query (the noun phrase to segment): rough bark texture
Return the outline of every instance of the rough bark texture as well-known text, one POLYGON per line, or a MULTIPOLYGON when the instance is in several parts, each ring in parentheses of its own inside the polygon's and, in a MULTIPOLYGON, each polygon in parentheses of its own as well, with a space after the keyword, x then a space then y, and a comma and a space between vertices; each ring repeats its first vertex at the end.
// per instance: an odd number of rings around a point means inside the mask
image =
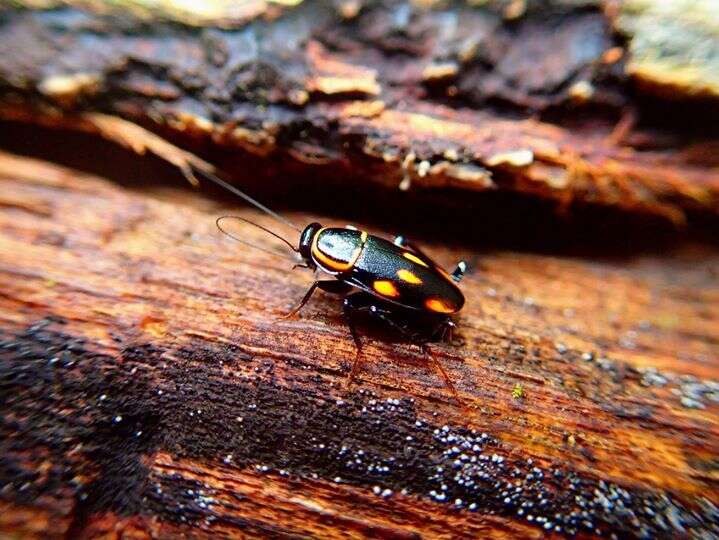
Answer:
POLYGON ((52 111, 112 113, 142 123, 171 137, 190 136, 198 147, 231 149, 231 157, 214 156, 225 169, 239 169, 236 149, 272 159, 277 175, 337 178, 362 186, 372 182, 391 188, 416 189, 447 186, 466 192, 497 189, 526 193, 565 205, 577 201, 660 215, 682 224, 687 210, 716 214, 719 209, 717 162, 717 112, 715 74, 718 54, 711 45, 717 37, 710 5, 673 0, 660 10, 645 2, 490 1, 481 8, 455 3, 427 8, 400 2, 353 2, 305 2, 291 8, 251 1, 235 17, 208 9, 203 20, 170 9, 148 12, 135 1, 109 7, 101 2, 77 2, 87 10, 65 6, 43 11, 4 11, 0 28, 0 109, 5 117, 50 121, 52 111), (650 94, 635 95, 634 76, 650 94), (669 101, 650 97, 654 94, 671 97, 669 101))
MULTIPOLYGON (((334 538, 530 538, 543 536, 709 538, 719 535, 719 252, 716 241, 719 195, 716 62, 710 2, 488 1, 481 5, 344 1, 325 3, 248 2, 197 14, 167 4, 86 2, 33 2, 38 9, 3 8, 0 16, 0 147, 68 163, 72 168, 0 152, 0 535, 43 538, 268 536, 334 538), (421 351, 381 328, 364 327, 366 362, 354 387, 346 382, 355 352, 336 297, 318 294, 298 318, 277 320, 302 296, 312 277, 218 234, 213 219, 228 210, 271 226, 263 215, 193 193, 174 169, 100 142, 96 112, 135 121, 200 154, 297 221, 354 222, 376 233, 400 232, 416 238, 446 267, 464 257, 473 269, 462 285, 467 298, 455 343, 431 347, 456 386, 464 406, 457 403, 421 351)), ((242 229, 249 241, 267 242, 257 231, 242 229)), ((131 137, 123 143, 140 151, 140 141, 131 137)))
MULTIPOLYGON (((189 192, 163 192, 159 199, 52 165, 0 155, 0 379, 2 402, 2 530, 26 536, 74 537, 127 533, 151 536, 236 534, 329 537, 538 537, 546 528, 565 534, 675 537, 716 533, 718 430, 717 344, 719 252, 690 245, 659 255, 596 260, 496 251, 481 254, 481 262, 463 285, 468 301, 456 343, 432 348, 453 380, 466 407, 459 407, 418 349, 368 327, 367 360, 356 387, 345 388, 354 350, 335 297, 318 295, 298 318, 278 321, 307 288, 312 276, 290 272, 271 257, 244 249, 214 230, 214 217, 224 211, 189 192)), ((442 262, 478 257, 479 251, 426 246, 442 262)), ((241 214, 267 224, 262 216, 246 210, 241 214)), ((299 222, 317 217, 293 215, 299 222)))

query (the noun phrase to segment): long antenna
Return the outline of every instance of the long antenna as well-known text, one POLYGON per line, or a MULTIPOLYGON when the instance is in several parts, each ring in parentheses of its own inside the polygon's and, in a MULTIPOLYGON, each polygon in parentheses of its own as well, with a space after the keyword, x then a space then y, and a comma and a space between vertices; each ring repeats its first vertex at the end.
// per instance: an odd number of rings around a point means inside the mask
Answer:
MULTIPOLYGON (((205 177, 230 192, 238 196, 247 202, 253 205, 275 219, 279 222, 301 233, 302 231, 298 226, 267 207, 234 186, 223 180, 216 175, 208 171, 201 168, 196 169, 205 177)), ((253 223, 255 225, 261 228, 260 226, 253 223)), ((283 238, 282 240, 286 242, 283 238)))
POLYGON ((298 253, 297 249, 285 239, 279 235, 259 224, 239 216, 229 215, 221 216, 216 219, 216 226, 222 233, 236 241, 264 252, 273 255, 287 259, 288 257, 278 252, 263 247, 238 237, 224 229, 221 224, 222 220, 230 219, 234 219, 242 221, 258 228, 284 242, 293 252, 298 253))

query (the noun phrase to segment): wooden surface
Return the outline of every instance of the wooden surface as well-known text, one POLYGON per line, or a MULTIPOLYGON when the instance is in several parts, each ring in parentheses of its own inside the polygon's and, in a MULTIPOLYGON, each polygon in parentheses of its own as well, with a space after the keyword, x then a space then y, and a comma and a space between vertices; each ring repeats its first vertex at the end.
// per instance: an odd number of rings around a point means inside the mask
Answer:
POLYGON ((716 216, 719 211, 719 174, 717 170, 719 110, 716 99, 716 55, 704 45, 717 39, 711 2, 665 1, 659 10, 651 1, 490 1, 477 3, 314 1, 293 3, 249 1, 239 11, 217 1, 193 16, 171 2, 158 2, 154 11, 141 2, 32 2, 29 9, 0 10, 0 117, 67 124, 86 112, 122 116, 211 156, 211 161, 226 170, 245 174, 251 168, 275 181, 302 176, 319 181, 420 191, 449 186, 473 199, 480 192, 495 191, 539 197, 564 209, 593 204, 661 217, 680 225, 694 212, 716 216))
MULTIPOLYGON (((366 364, 355 387, 347 388, 347 371, 355 353, 336 298, 320 293, 297 318, 277 321, 303 294, 312 277, 237 244, 216 232, 213 218, 228 210, 269 225, 264 217, 188 190, 177 174, 177 188, 156 185, 147 167, 138 167, 132 188, 57 166, 0 153, 0 468, 2 476, 0 530, 10 537, 217 537, 221 535, 344 538, 534 538, 551 529, 558 534, 675 537, 717 534, 719 427, 719 252, 716 247, 682 238, 654 252, 588 257, 510 251, 455 241, 451 249, 438 240, 423 243, 447 267, 461 256, 476 263, 463 285, 468 304, 459 319, 458 342, 431 348, 453 380, 466 406, 460 407, 418 349, 367 327, 366 364)), ((290 213, 298 221, 332 218, 290 213)))
MULTIPOLYGON (((315 538, 537 538, 542 536, 704 538, 719 537, 719 245, 719 121, 716 53, 705 45, 718 39, 711 1, 577 0, 457 2, 339 1, 204 3, 202 11, 171 2, 41 1, 0 4, 0 538, 310 537, 315 538), (376 233, 414 237, 447 268, 463 257, 473 269, 462 284, 467 298, 455 343, 431 347, 460 392, 460 406, 420 351, 380 328, 364 327, 367 361, 354 387, 346 379, 355 352, 336 297, 320 293, 297 318, 278 321, 300 298, 313 278, 221 236, 213 223, 228 210, 270 225, 268 220, 206 185, 194 192, 174 168, 99 140, 108 139, 147 154, 147 138, 117 119, 137 123, 216 165, 234 181, 299 222, 354 223, 376 233)), ((251 228, 241 234, 264 242, 251 228)))

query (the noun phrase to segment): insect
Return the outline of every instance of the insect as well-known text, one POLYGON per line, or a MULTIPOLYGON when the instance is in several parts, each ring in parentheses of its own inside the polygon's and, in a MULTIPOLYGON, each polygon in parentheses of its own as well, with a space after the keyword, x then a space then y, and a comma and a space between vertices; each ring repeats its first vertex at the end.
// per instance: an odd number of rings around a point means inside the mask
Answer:
MULTIPOLYGON (((298 304, 285 317, 294 315, 305 306, 317 289, 343 296, 343 314, 358 352, 349 375, 352 382, 359 368, 362 356, 362 342, 356 328, 357 317, 363 314, 379 320, 425 350, 426 343, 438 337, 442 340, 450 339, 455 325, 451 318, 462 309, 465 299, 458 285, 467 269, 465 261, 459 262, 451 274, 447 273, 418 247, 399 235, 391 241, 351 227, 325 227, 315 221, 302 229, 223 180, 211 174, 203 173, 209 179, 253 205, 284 225, 300 233, 297 247, 278 234, 260 225, 239 216, 221 216, 215 223, 223 233, 240 242, 277 256, 275 251, 253 244, 226 231, 222 225, 223 220, 236 219, 257 227, 285 243, 295 255, 294 268, 301 267, 321 272, 327 276, 314 281, 298 304)), ((456 391, 440 363, 429 353, 430 358, 457 399, 456 391)))

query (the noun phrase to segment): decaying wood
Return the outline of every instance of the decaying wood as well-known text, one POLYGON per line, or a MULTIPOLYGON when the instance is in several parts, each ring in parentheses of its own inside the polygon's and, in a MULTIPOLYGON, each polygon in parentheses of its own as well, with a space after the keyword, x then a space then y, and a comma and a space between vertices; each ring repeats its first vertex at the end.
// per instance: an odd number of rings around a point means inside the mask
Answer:
MULTIPOLYGON (((425 247, 446 265, 463 256, 479 263, 463 285, 468 301, 456 343, 431 347, 454 381, 467 409, 460 408, 418 350, 376 330, 365 329, 367 361, 356 385, 347 389, 347 371, 355 353, 335 297, 318 295, 296 319, 277 320, 303 293, 312 277, 279 264, 270 256, 243 248, 215 231, 213 218, 227 210, 187 189, 151 195, 40 161, 0 153, 0 473, 2 480, 0 530, 25 537, 172 536, 217 537, 221 535, 415 538, 540 537, 547 529, 562 534, 675 537, 716 535, 719 438, 719 342, 719 254, 715 247, 680 243, 662 253, 599 260, 432 244, 425 247)), ((231 210, 270 225, 254 210, 231 210)), ((299 222, 327 216, 292 215, 299 222)))
POLYGON ((688 211, 716 215, 718 209, 716 53, 705 45, 716 39, 712 2, 663 1, 660 8, 643 1, 488 1, 479 4, 342 1, 338 2, 245 2, 239 11, 234 3, 212 3, 201 13, 186 12, 166 1, 148 9, 146 2, 35 2, 29 10, 5 9, 0 15, 0 113, 7 118, 77 126, 77 114, 100 112, 139 122, 191 148, 206 150, 224 169, 244 171, 244 159, 251 155, 289 184, 299 174, 319 179, 339 178, 362 187, 371 182, 394 190, 448 187, 459 192, 506 191, 540 197, 565 208, 574 201, 663 216, 682 224, 688 211))
MULTIPOLYGON (((717 39, 713 0, 650 2, 639 0, 490 0, 485 2, 289 1, 206 2, 201 11, 169 1, 32 0, 0 3, 0 144, 92 168, 122 184, 43 161, 0 152, 0 535, 45 538, 134 537, 533 538, 552 531, 558 536, 709 538, 719 535, 719 340, 719 250, 697 238, 714 234, 719 209, 717 39), (465 407, 458 404, 421 352, 381 328, 363 327, 367 360, 354 386, 346 378, 355 353, 336 298, 320 294, 294 319, 278 320, 300 298, 313 278, 219 235, 213 221, 229 207, 191 191, 177 173, 171 189, 160 189, 155 169, 120 165, 147 162, 129 153, 104 160, 100 136, 140 153, 154 153, 184 170, 218 168, 290 212, 292 219, 344 223, 350 216, 373 232, 401 232, 415 237, 447 267, 461 257, 472 262, 457 342, 431 348, 454 382, 465 407), (550 252, 571 237, 577 250, 550 252), (693 219, 689 233, 667 229, 693 219)), ((270 226, 257 211, 230 209, 270 226)))

